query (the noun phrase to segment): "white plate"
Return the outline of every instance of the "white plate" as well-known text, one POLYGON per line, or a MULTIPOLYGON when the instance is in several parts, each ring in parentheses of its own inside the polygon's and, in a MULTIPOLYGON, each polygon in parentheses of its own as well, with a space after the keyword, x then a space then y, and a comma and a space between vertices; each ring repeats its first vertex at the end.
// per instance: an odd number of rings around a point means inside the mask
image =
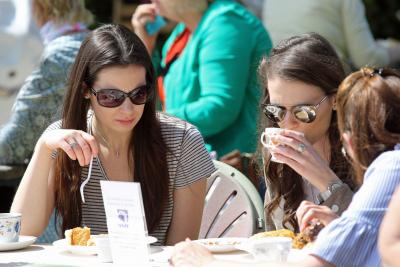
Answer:
MULTIPOLYGON (((96 246, 86 246, 68 245, 66 240, 64 239, 59 239, 61 240, 54 241, 53 244, 59 251, 65 251, 69 252, 73 254, 82 255, 96 255, 97 251, 96 246)), ((152 236, 148 236, 147 239, 147 243, 149 244, 153 243, 157 241, 157 238, 152 236)), ((91 236, 94 237, 94 235, 91 236)))
POLYGON ((250 247, 249 242, 243 242, 241 243, 236 245, 235 247, 239 250, 245 251, 251 254, 252 254, 251 245, 250 247))
POLYGON ((228 252, 238 250, 237 245, 244 243, 248 241, 248 238, 240 238, 229 237, 225 238, 213 238, 194 240, 194 242, 198 243, 204 246, 212 252, 228 252))
POLYGON ((20 235, 19 240, 18 242, 4 243, 0 243, 0 251, 4 251, 15 250, 21 249, 29 246, 35 242, 37 238, 38 237, 30 236, 24 236, 20 235))

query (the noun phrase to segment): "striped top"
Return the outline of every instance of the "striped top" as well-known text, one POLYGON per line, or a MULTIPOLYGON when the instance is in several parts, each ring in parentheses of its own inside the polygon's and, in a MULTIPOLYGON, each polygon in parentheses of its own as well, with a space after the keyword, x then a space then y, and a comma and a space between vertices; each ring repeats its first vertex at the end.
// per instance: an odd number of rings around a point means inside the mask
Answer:
POLYGON ((361 266, 365 267, 380 266, 381 260, 378 252, 377 243, 379 228, 386 211, 391 198, 395 190, 400 183, 400 145, 397 145, 394 151, 385 152, 375 159, 366 171, 363 184, 355 195, 348 209, 343 213, 341 217, 333 221, 321 231, 311 251, 311 253, 336 266, 361 266))
MULTIPOLYGON (((175 190, 185 187, 199 180, 209 176, 216 170, 209 155, 205 148, 203 139, 198 130, 192 125, 179 119, 160 113, 158 115, 161 127, 161 132, 168 149, 167 157, 169 176, 169 189, 168 202, 162 216, 159 224, 154 231, 148 234, 155 236, 159 240, 156 244, 161 245, 165 244, 169 227, 171 222, 173 212, 174 204, 173 194, 175 190)), ((106 173, 99 158, 93 160, 92 172, 90 179, 84 188, 85 201, 82 205, 82 225, 90 226, 92 234, 108 233, 107 225, 100 185, 100 180, 108 180, 106 173)), ((81 183, 88 177, 88 166, 82 167, 81 183)), ((56 129, 61 127, 61 120, 49 126, 49 129, 56 129)))

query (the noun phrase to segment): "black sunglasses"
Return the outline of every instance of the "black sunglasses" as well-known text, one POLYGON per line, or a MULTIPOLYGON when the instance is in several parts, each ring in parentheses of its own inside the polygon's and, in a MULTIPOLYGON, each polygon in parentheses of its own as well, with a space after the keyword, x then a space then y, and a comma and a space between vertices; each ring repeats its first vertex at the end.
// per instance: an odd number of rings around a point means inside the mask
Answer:
MULTIPOLYGON (((316 112, 322 102, 328 98, 328 95, 324 96, 316 105, 311 105, 307 104, 297 105, 291 108, 290 111, 298 121, 305 123, 310 123, 314 121, 316 117, 316 112)), ((288 110, 287 108, 282 106, 271 104, 262 104, 263 108, 263 112, 267 117, 269 119, 274 122, 278 123, 283 121, 285 117, 288 110)))
POLYGON ((118 89, 101 89, 97 91, 92 88, 89 90, 96 96, 98 104, 104 107, 112 108, 120 106, 124 102, 127 96, 133 104, 137 105, 141 105, 147 103, 151 98, 151 89, 149 85, 144 85, 138 87, 127 93, 124 92, 118 89))

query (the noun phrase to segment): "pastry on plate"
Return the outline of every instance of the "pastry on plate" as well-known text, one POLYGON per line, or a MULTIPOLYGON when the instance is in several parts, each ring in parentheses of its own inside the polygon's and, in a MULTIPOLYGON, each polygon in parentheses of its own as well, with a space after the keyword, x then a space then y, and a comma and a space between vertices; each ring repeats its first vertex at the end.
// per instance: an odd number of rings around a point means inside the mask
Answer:
POLYGON ((319 220, 315 219, 311 221, 310 221, 309 225, 301 232, 299 234, 298 233, 294 239, 292 244, 293 248, 302 249, 304 246, 309 245, 316 239, 319 232, 324 228, 324 224, 319 220))
POLYGON ((67 243, 67 244, 71 245, 84 246, 91 246, 95 244, 91 238, 90 232, 90 228, 86 227, 75 227, 77 228, 70 229, 65 231, 65 236, 67 243))
POLYGON ((295 234, 293 231, 286 229, 278 229, 280 230, 262 232, 256 234, 249 238, 254 239, 268 237, 289 237, 293 239, 295 238, 295 234))

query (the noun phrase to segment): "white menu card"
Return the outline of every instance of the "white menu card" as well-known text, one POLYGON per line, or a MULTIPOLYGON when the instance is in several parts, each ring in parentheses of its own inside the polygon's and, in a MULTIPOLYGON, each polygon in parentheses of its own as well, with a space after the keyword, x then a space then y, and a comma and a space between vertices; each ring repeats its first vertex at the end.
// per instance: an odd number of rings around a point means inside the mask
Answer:
POLYGON ((100 181, 104 204, 107 220, 107 224, 113 261, 115 265, 123 266, 130 265, 134 262, 136 266, 150 266, 149 259, 149 248, 146 241, 147 231, 144 209, 140 185, 139 183, 110 181, 100 181))

